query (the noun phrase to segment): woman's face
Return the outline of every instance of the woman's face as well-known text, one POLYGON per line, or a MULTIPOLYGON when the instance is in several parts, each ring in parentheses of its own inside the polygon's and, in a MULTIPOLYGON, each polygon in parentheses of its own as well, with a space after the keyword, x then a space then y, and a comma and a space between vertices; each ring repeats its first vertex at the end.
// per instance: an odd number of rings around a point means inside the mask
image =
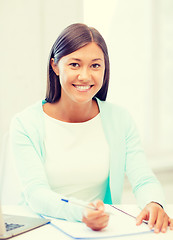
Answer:
POLYGON ((60 100, 64 100, 64 101, 68 100, 73 101, 77 103, 82 102, 87 102, 92 100, 92 99, 100 89, 102 87, 105 69, 105 64, 103 51, 101 49, 96 43, 92 42, 72 53, 63 57, 59 60, 58 65, 54 64, 53 59, 52 60, 52 66, 55 73, 59 76, 61 87, 61 96, 60 100))

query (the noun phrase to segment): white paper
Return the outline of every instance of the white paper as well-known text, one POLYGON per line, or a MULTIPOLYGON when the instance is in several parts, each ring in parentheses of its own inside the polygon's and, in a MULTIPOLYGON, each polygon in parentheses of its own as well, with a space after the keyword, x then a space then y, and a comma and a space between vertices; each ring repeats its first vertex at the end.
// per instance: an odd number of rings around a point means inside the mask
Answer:
POLYGON ((106 209, 110 212, 116 213, 114 215, 110 215, 109 223, 107 227, 104 229, 100 231, 94 231, 89 228, 83 223, 76 222, 72 222, 61 220, 53 220, 52 223, 54 224, 64 232, 64 233, 69 235, 74 238, 100 238, 117 236, 122 236, 135 234, 148 233, 152 233, 152 232, 147 225, 143 223, 139 226, 136 226, 136 220, 133 218, 117 210, 110 207, 106 209))

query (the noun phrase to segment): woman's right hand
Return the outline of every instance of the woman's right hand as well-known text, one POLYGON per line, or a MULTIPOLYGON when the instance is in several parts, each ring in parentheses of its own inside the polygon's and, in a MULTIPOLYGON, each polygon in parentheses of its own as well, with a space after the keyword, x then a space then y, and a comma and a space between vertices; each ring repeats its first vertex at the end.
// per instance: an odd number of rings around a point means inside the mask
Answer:
POLYGON ((84 212, 82 221, 90 228, 95 231, 99 231, 106 227, 108 224, 109 219, 109 215, 104 212, 104 204, 101 200, 97 200, 96 202, 88 204, 90 205, 88 206, 92 206, 96 208, 96 210, 92 210, 88 208, 85 209, 84 212))

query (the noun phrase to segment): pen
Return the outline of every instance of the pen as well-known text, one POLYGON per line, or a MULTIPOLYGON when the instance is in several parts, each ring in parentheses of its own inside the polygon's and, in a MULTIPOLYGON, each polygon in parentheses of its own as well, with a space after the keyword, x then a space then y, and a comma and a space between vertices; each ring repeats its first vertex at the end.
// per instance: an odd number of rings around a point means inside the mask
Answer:
MULTIPOLYGON (((65 201, 64 202, 73 204, 86 208, 93 210, 99 210, 93 206, 90 206, 76 202, 71 200, 65 199, 61 199, 61 201, 65 201)), ((136 219, 136 217, 118 208, 112 205, 108 205, 115 209, 135 219, 136 219)), ((106 214, 111 215, 115 215, 115 213, 111 212, 105 212, 106 214)), ((148 224, 148 222, 144 220, 143 219, 143 223, 148 224)))
MULTIPOLYGON (((136 219, 136 217, 118 208, 110 204, 109 206, 110 206, 115 209, 133 218, 136 219)), ((143 220, 143 223, 147 224, 149 223, 145 220, 143 220)))
MULTIPOLYGON (((93 210, 98 210, 96 207, 92 206, 90 206, 80 203, 70 200, 66 199, 61 199, 61 201, 63 201, 67 203, 69 203, 80 206, 86 208, 93 210)), ((104 212, 109 215, 110 215, 114 213, 108 212, 104 212)))

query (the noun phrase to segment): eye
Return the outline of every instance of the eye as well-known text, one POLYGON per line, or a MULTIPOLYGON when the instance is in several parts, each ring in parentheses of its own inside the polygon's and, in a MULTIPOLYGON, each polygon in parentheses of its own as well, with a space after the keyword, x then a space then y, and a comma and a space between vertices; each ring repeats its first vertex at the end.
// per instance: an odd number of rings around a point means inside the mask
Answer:
POLYGON ((73 67, 74 68, 80 67, 79 66, 79 64, 77 63, 70 63, 69 65, 73 67))
POLYGON ((101 65, 97 63, 94 64, 93 63, 91 67, 97 69, 95 68, 99 68, 101 65))

